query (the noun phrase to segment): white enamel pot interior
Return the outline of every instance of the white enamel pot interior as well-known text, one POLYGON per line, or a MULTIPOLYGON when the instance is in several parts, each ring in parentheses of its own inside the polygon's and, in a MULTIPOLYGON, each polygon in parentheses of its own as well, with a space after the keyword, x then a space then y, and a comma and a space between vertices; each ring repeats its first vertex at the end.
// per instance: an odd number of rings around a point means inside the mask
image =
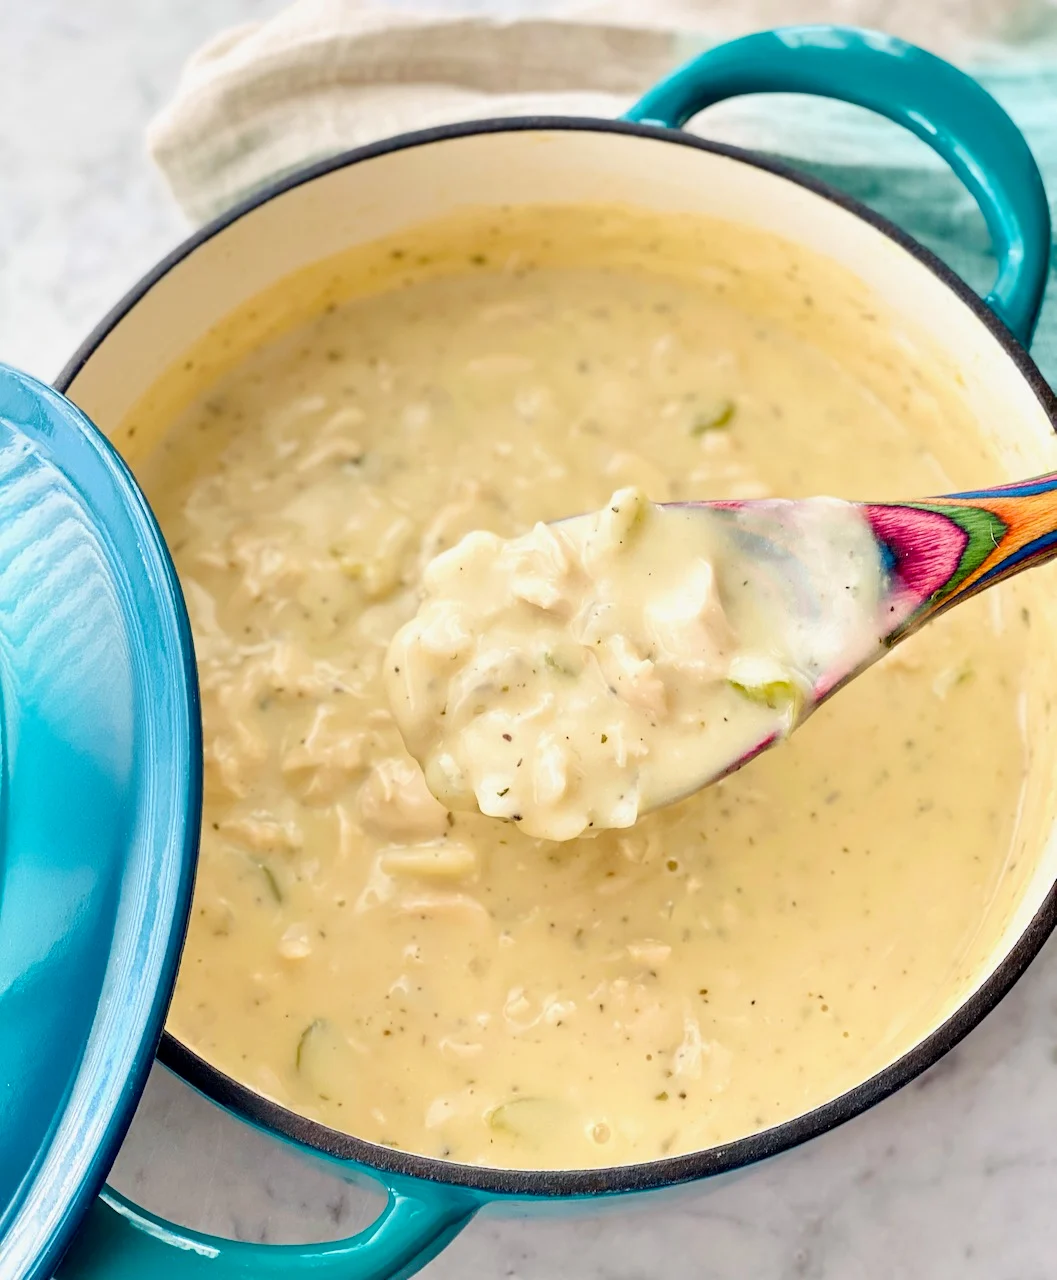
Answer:
MULTIPOLYGON (((964 387, 964 395, 980 420, 993 431, 1003 479, 1027 476, 1053 468, 1055 407, 1051 394, 1024 350, 976 297, 925 251, 859 206, 760 158, 664 129, 606 121, 530 120, 479 123, 411 135, 343 156, 296 175, 198 234, 158 267, 92 336, 63 373, 59 386, 105 431, 111 431, 158 377, 182 358, 217 321, 285 276, 352 247, 469 206, 613 202, 646 210, 708 215, 782 236, 847 267, 891 310, 926 335, 964 387)), ((1035 753, 1034 824, 1004 922, 974 978, 941 1025, 883 1072, 812 1113, 719 1149, 613 1170, 538 1172, 488 1170, 434 1161, 374 1146, 295 1116, 215 1071, 169 1036, 160 1057, 208 1095, 246 1118, 330 1157, 387 1173, 471 1188, 484 1196, 571 1196, 663 1186, 735 1168, 793 1145, 859 1112, 930 1065, 969 1030, 1012 985, 1054 926, 1057 853, 1045 780, 1054 751, 1042 742, 1035 753)), ((1039 625, 1057 631, 1042 601, 1039 625)))

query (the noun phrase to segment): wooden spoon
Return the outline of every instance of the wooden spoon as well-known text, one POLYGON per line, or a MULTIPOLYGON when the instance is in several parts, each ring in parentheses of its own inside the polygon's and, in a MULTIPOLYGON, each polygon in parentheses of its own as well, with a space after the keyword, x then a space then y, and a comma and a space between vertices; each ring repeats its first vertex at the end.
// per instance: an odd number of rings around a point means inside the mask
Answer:
POLYGON ((959 601, 1057 553, 1056 473, 1020 483, 903 503, 851 503, 831 498, 671 503, 654 510, 639 489, 621 490, 599 511, 554 522, 561 536, 539 527, 515 540, 475 533, 436 560, 419 613, 396 634, 386 661, 391 705, 408 748, 423 766, 428 786, 448 808, 468 807, 518 823, 531 835, 563 841, 591 828, 625 827, 638 816, 684 797, 734 771, 785 737, 828 698, 907 636, 959 601), (656 663, 674 675, 671 689, 656 674, 656 663))

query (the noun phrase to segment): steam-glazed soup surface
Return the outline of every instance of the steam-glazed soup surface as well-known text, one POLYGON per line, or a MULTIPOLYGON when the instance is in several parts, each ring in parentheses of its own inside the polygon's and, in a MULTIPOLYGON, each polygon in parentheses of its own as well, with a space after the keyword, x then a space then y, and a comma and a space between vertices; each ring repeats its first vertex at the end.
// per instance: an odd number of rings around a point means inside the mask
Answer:
POLYGON ((878 1070, 936 1026, 976 979, 1013 843, 1026 756, 1019 714, 1031 618, 1008 588, 956 610, 866 673, 787 742, 721 783, 629 826, 552 844, 506 821, 438 804, 404 745, 385 696, 382 663, 394 633, 416 613, 423 567, 472 529, 512 538, 560 516, 598 509, 615 490, 633 485, 652 501, 769 496, 913 497, 998 477, 952 378, 844 272, 782 242, 722 224, 585 207, 467 214, 355 252, 236 314, 182 365, 181 378, 207 383, 175 414, 148 398, 117 435, 141 449, 137 467, 175 556, 195 631, 205 730, 206 806, 194 912, 168 1028, 215 1066, 295 1111, 375 1142, 473 1164, 566 1168, 649 1160, 734 1139, 816 1107, 878 1070))

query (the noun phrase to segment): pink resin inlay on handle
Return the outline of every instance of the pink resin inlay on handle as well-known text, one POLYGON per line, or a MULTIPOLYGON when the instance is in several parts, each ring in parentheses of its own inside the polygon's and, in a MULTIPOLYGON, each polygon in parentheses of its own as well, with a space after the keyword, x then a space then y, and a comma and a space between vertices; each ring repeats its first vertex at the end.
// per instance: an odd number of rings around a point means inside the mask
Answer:
POLYGON ((861 509, 869 521, 878 541, 894 560, 888 569, 892 577, 888 595, 889 631, 901 624, 947 583, 957 571, 969 540, 968 533, 940 512, 907 506, 891 506, 865 503, 861 509))

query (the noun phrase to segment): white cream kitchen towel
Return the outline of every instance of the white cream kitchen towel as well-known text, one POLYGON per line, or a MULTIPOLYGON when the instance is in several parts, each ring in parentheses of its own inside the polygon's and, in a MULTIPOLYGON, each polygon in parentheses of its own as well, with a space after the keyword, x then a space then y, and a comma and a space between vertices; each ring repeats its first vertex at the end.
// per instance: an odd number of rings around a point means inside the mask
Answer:
MULTIPOLYGON (((612 116, 622 112, 639 94, 690 54, 731 35, 788 21, 794 15, 788 0, 628 0, 586 4, 570 0, 495 0, 445 4, 419 0, 415 8, 392 0, 297 0, 271 20, 222 32, 188 62, 173 100, 149 127, 148 145, 183 210, 195 222, 208 218, 269 179, 313 159, 406 130, 477 117, 548 113, 612 116)), ((796 6, 796 21, 838 21, 881 26, 957 59, 972 56, 997 59, 1029 38, 1033 48, 1057 26, 1056 0, 806 0, 796 6)), ((708 134, 786 154, 807 154, 838 163, 855 163, 873 142, 862 114, 816 100, 800 99, 793 115, 764 99, 743 99, 708 112, 708 134)), ((910 156, 921 145, 907 140, 910 156)))
MULTIPOLYGON (((190 221, 203 222, 268 181, 305 163, 401 131, 483 116, 564 113, 613 117, 684 58, 722 38, 792 20, 841 22, 882 27, 966 65, 1009 110, 1035 149, 1051 192, 1057 192, 1057 0, 802 0, 794 6, 782 0, 426 0, 297 0, 269 21, 222 32, 188 63, 172 101, 149 127, 148 146, 190 221)), ((923 143, 891 124, 853 108, 810 98, 760 97, 720 104, 691 123, 699 133, 782 155, 878 209, 936 251, 973 285, 985 288, 994 269, 982 220, 967 194, 923 143)), ((1057 283, 1052 282, 1033 352, 1052 380, 1057 374, 1057 283)))

